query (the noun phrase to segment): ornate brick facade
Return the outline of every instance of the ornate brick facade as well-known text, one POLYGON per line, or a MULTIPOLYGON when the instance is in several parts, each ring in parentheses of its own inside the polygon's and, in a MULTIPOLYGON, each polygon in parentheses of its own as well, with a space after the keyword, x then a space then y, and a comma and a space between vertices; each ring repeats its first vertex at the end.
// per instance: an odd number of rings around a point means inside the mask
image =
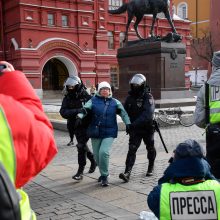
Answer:
MULTIPOLYGON (((120 46, 127 19, 127 14, 115 15, 110 15, 107 11, 109 7, 109 1, 103 0, 49 0, 45 1, 39 0, 32 0, 31 2, 26 0, 0 0, 0 25, 1 29, 0 48, 0 59, 9 61, 18 69, 22 70, 26 75, 35 89, 39 92, 49 89, 61 89, 63 82, 68 75, 79 75, 88 87, 103 80, 112 81, 117 87, 117 60, 116 56, 117 50, 120 46)), ((187 49, 187 55, 185 69, 188 70, 190 61, 189 38, 190 34, 189 23, 181 20, 176 20, 174 22, 178 32, 183 36, 183 41, 186 45, 187 49)), ((155 30, 156 34, 165 35, 172 30, 171 29, 166 19, 158 19, 155 30)), ((139 26, 139 30, 143 37, 148 37, 151 24, 151 16, 145 16, 143 20, 139 26)), ((129 40, 137 39, 132 24, 129 31, 129 40)))

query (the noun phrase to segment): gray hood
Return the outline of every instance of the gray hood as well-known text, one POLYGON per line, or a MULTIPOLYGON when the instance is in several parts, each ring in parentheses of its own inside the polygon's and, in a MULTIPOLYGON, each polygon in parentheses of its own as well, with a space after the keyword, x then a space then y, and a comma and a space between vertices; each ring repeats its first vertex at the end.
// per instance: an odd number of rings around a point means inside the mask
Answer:
POLYGON ((216 69, 212 72, 212 73, 209 80, 208 81, 207 80, 208 84, 216 86, 219 86, 220 84, 220 68, 216 69))

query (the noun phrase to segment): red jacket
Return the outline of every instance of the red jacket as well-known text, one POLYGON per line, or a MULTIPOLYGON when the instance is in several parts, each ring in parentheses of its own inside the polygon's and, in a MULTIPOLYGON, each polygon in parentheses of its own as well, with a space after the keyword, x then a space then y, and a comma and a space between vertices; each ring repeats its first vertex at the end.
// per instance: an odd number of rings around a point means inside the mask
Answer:
POLYGON ((29 181, 33 177, 39 173, 51 160, 57 152, 57 150, 53 135, 53 128, 43 110, 41 102, 27 79, 23 73, 18 71, 11 72, 5 72, 0 78, 0 108, 2 108, 6 116, 11 132, 16 163, 16 175, 15 184, 18 189, 29 181))

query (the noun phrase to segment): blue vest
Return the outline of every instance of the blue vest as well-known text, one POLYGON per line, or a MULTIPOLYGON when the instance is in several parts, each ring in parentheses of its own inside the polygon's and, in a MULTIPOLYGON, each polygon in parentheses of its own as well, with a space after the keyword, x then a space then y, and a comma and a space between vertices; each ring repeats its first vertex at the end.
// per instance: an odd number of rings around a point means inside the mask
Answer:
POLYGON ((115 99, 111 98, 105 98, 97 96, 95 96, 91 99, 92 101, 92 121, 90 126, 93 128, 95 128, 95 126, 99 125, 100 129, 100 133, 99 138, 106 138, 111 137, 116 138, 117 136, 118 131, 117 120, 116 109, 117 111, 117 103, 115 99), (106 112, 105 109, 105 107, 106 108, 106 112))

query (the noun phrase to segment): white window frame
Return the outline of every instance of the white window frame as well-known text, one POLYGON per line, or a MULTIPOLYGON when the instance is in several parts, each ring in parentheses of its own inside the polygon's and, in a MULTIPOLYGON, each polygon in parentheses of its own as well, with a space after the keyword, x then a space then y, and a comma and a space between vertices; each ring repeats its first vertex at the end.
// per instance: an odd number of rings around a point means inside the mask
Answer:
POLYGON ((185 19, 189 18, 188 17, 188 4, 186 2, 182 2, 178 4, 177 9, 177 14, 180 18, 185 19), (185 13, 184 11, 185 9, 185 13))
POLYGON ((125 32, 120 32, 119 37, 119 41, 120 47, 124 47, 124 42, 123 41, 125 37, 125 32))
POLYGON ((69 26, 68 23, 68 15, 64 15, 66 14, 62 15, 62 27, 68 27, 69 26), (64 20, 64 18, 65 18, 65 19, 64 20))
POLYGON ((124 0, 109 0, 109 10, 113 10, 119 8, 121 5, 122 7, 123 1, 124 0))
POLYGON ((48 26, 54 26, 55 24, 55 15, 52 13, 48 13, 47 16, 48 22, 48 26))
POLYGON ((108 31, 107 35, 108 37, 108 49, 114 49, 114 33, 112 31, 108 31))
POLYGON ((119 89, 119 73, 118 66, 110 66, 110 75, 111 85, 115 86, 114 87, 114 89, 119 89))

